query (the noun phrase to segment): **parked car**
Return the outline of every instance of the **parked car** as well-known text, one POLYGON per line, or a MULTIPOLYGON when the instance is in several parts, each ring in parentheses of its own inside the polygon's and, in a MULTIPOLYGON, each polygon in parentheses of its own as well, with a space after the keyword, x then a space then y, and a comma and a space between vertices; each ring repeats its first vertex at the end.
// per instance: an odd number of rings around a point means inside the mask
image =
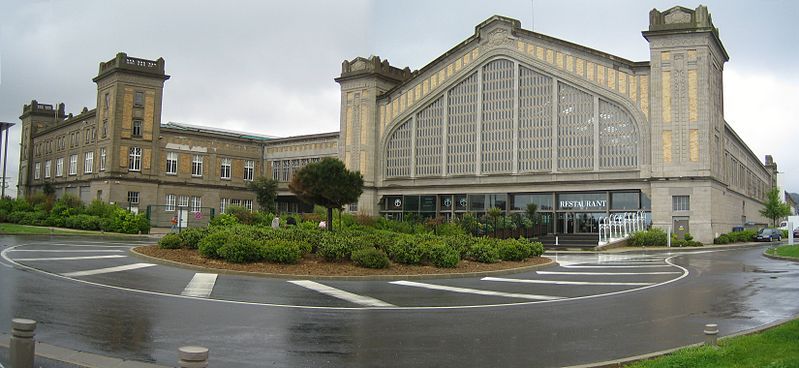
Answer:
POLYGON ((799 239, 799 227, 798 227, 793 230, 793 235, 794 239, 799 239))
POLYGON ((768 241, 770 242, 774 240, 781 241, 782 233, 780 229, 762 228, 757 234, 755 239, 758 241, 768 241))

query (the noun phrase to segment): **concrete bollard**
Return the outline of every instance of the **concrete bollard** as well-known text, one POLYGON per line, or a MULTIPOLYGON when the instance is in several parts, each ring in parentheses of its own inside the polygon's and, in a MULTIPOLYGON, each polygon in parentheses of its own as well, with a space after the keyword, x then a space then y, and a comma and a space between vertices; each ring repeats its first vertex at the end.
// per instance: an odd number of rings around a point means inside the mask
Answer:
POLYGON ((206 368, 208 365, 208 354, 209 350, 206 348, 198 346, 185 346, 179 348, 179 368, 206 368))
POLYGON ((717 341, 717 336, 719 332, 717 324, 706 324, 704 328, 705 338, 705 346, 718 346, 717 341))
POLYGON ((35 343, 33 338, 35 334, 34 331, 36 327, 36 321, 27 319, 12 319, 12 336, 10 339, 9 350, 10 366, 14 368, 32 368, 34 363, 35 343))

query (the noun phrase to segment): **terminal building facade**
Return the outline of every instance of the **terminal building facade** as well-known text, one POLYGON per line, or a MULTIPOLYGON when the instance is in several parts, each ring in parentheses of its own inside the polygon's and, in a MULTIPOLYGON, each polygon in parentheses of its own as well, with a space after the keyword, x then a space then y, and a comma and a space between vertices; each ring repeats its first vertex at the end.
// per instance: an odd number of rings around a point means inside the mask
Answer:
POLYGON ((163 84, 170 77, 164 73, 164 61, 133 58, 123 54, 99 66, 97 108, 67 117, 62 106, 43 105, 35 101, 23 108, 19 190, 23 195, 40 190, 49 182, 58 193, 72 193, 87 201, 95 198, 130 206, 212 207, 219 211, 233 203, 255 209, 254 194, 245 188, 248 181, 263 174, 279 181, 279 210, 289 213, 309 210, 286 189, 292 174, 306 164, 330 156, 340 158, 350 169, 362 172, 365 183, 364 195, 348 211, 398 218, 408 215, 454 217, 498 207, 507 214, 524 211, 529 203, 536 203, 550 234, 597 233, 598 219, 617 212, 644 211, 653 225, 690 233, 703 242, 744 223, 766 223, 759 213, 768 190, 775 185, 777 166, 769 156, 763 164, 724 119, 722 73, 728 57, 705 6, 694 9, 675 7, 665 11, 651 10, 649 30, 642 32, 650 47, 649 61, 633 61, 523 29, 519 21, 495 15, 476 27, 475 33, 419 70, 399 69, 376 56, 343 61, 341 74, 334 79, 341 85, 340 132, 281 138, 160 121, 163 84))

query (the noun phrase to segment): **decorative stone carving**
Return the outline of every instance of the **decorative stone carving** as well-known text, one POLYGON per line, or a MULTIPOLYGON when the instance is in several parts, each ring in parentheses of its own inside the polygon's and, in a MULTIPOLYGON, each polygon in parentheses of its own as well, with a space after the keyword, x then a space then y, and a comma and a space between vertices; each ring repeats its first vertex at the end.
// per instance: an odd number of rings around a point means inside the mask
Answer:
POLYGON ((686 23, 690 23, 691 19, 691 14, 678 8, 665 15, 664 19, 666 24, 686 23))
POLYGON ((496 29, 488 33, 488 39, 485 43, 486 46, 490 48, 499 47, 513 47, 514 38, 510 36, 508 31, 500 28, 501 29, 496 29))

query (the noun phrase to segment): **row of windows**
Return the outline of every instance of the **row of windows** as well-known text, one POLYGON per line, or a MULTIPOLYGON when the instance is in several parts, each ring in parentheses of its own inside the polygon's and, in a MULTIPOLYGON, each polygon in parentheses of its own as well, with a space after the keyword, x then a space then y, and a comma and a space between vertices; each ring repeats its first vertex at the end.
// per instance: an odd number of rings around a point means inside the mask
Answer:
POLYGON ((200 212, 202 205, 202 198, 199 196, 177 195, 173 194, 167 194, 165 200, 165 211, 169 212, 173 212, 177 208, 190 208, 190 212, 200 212))
POLYGON ((253 201, 250 199, 242 199, 220 198, 220 213, 225 213, 229 206, 240 206, 246 208, 251 211, 253 210, 253 201))
MULTIPOLYGON (((83 174, 89 174, 93 173, 94 167, 94 151, 85 152, 83 156, 83 174)), ((68 175, 73 176, 78 174, 78 154, 73 154, 69 156, 68 175)), ((64 176, 64 157, 60 157, 55 159, 55 177, 60 177, 64 176)), ((105 171, 106 167, 106 160, 107 156, 105 148, 100 148, 100 152, 99 171, 105 171)), ((45 179, 52 177, 52 160, 46 160, 44 163, 44 170, 43 174, 45 179)), ((42 167, 41 162, 34 162, 34 179, 38 180, 42 178, 42 167)))
MULTIPOLYGON (((273 180, 284 182, 289 182, 295 173, 307 165, 307 164, 320 161, 320 157, 315 157, 313 158, 285 160, 278 160, 272 161, 272 176, 273 180)), ((245 176, 246 174, 246 167, 245 169, 245 176)))
MULTIPOLYGON (((56 152, 67 150, 67 141, 69 141, 69 148, 79 147, 82 139, 84 144, 94 143, 97 139, 96 134, 96 128, 93 126, 84 128, 82 134, 80 129, 71 132, 45 141, 39 142, 34 145, 34 157, 38 157, 56 152)), ((103 137, 107 136, 104 132, 103 137)))

